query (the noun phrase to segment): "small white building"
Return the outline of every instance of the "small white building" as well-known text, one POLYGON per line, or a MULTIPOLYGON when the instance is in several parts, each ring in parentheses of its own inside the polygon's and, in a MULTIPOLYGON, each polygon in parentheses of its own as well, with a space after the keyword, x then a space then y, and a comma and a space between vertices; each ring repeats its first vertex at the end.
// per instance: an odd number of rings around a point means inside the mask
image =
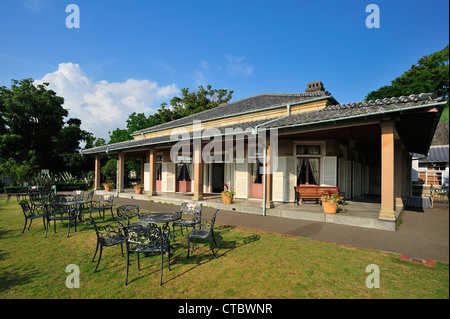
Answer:
POLYGON ((417 154, 415 152, 412 156, 412 167, 411 178, 413 184, 440 186, 449 187, 449 145, 435 145, 430 147, 430 149, 427 155, 417 154))

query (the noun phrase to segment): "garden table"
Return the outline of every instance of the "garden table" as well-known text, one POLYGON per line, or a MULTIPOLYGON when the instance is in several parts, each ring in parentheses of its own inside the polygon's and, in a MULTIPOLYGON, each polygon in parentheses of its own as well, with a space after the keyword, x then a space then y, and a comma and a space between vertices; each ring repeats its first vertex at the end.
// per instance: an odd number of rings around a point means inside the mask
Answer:
POLYGON ((138 221, 142 223, 167 223, 175 221, 181 218, 181 214, 177 213, 178 212, 175 212, 171 213, 157 213, 143 214, 138 217, 138 221))

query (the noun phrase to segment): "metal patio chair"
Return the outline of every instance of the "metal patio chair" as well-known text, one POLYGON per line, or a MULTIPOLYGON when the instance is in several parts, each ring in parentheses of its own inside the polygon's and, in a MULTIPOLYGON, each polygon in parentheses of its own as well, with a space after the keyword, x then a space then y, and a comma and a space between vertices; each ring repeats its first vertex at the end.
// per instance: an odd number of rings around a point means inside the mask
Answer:
POLYGON ((196 225, 200 223, 202 210, 202 204, 193 202, 186 202, 181 204, 181 211, 180 209, 181 218, 180 220, 173 222, 172 226, 173 230, 173 237, 175 240, 175 227, 180 227, 182 235, 184 236, 183 231, 183 227, 187 229, 188 228, 195 228, 196 225), (183 217, 191 217, 188 219, 183 217))
POLYGON ((192 230, 191 230, 187 236, 188 242, 188 250, 187 257, 189 257, 190 251, 190 244, 191 240, 193 244, 193 251, 194 249, 194 240, 197 239, 203 239, 201 240, 208 239, 209 241, 210 247, 213 254, 215 258, 217 258, 213 248, 212 242, 217 248, 217 244, 214 235, 214 228, 216 216, 219 210, 218 208, 214 214, 211 220, 201 219, 201 223, 200 223, 192 230))
POLYGON ((25 224, 21 234, 23 234, 27 226, 28 221, 30 221, 29 225, 28 226, 28 231, 30 228, 33 220, 37 218, 42 218, 43 220, 44 229, 46 229, 46 222, 45 220, 47 215, 46 214, 46 208, 45 206, 41 206, 38 210, 32 210, 31 206, 30 205, 27 201, 22 201, 18 203, 21 205, 23 213, 25 217, 25 224))
POLYGON ((140 254, 144 253, 146 256, 150 254, 158 254, 161 256, 160 287, 162 283, 164 254, 168 253, 168 269, 170 272, 170 227, 166 224, 161 228, 154 224, 136 224, 129 227, 126 231, 126 235, 127 239, 126 244, 126 252, 127 256, 125 286, 128 284, 129 260, 129 256, 133 253, 137 253, 137 261, 138 269, 140 272, 140 254))
POLYGON ((56 233, 56 221, 66 221, 68 225, 67 236, 68 238, 69 236, 71 228, 73 224, 76 232, 77 228, 77 216, 75 211, 68 206, 63 206, 60 200, 64 201, 63 197, 51 201, 48 207, 47 214, 47 223, 45 237, 47 236, 47 232, 51 221, 55 222, 54 223, 54 233, 56 233))
POLYGON ((102 195, 99 197, 99 201, 101 205, 103 208, 103 220, 105 216, 105 210, 110 209, 112 217, 113 218, 114 218, 113 209, 113 205, 114 195, 109 195, 102 195))
POLYGON ((139 207, 138 205, 123 205, 116 208, 116 217, 120 228, 128 227, 130 226, 130 221, 132 218, 140 216, 139 207))
POLYGON ((90 217, 90 221, 94 226, 97 238, 97 244, 95 253, 91 262, 94 262, 96 256, 100 246, 100 250, 97 264, 94 272, 97 272, 98 267, 100 263, 101 257, 102 257, 103 247, 110 247, 115 246, 121 244, 121 249, 122 257, 124 256, 123 247, 123 243, 126 243, 126 238, 121 229, 117 227, 113 227, 112 225, 101 226, 97 226, 97 225, 91 215, 90 217))

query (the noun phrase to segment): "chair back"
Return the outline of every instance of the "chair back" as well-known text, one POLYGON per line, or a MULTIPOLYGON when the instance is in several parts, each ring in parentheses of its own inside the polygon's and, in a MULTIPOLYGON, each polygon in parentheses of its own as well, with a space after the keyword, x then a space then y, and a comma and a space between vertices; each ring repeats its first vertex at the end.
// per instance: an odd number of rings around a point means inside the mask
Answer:
POLYGON ((98 241, 103 245, 107 245, 107 238, 113 236, 118 235, 119 231, 111 225, 107 225, 103 227, 99 227, 92 216, 89 217, 91 223, 94 227, 98 241))
POLYGON ((194 221, 200 221, 201 217, 202 209, 202 205, 201 203, 191 202, 185 202, 181 204, 181 216, 183 219, 183 216, 187 216, 191 217, 194 221))
POLYGON ((219 210, 220 209, 217 209, 214 214, 211 220, 211 229, 214 229, 214 226, 217 214, 219 210))
POLYGON ((78 200, 82 200, 84 196, 84 190, 74 190, 72 193, 72 197, 73 195, 74 199, 78 200))
POLYGON ((33 216, 33 213, 31 209, 30 204, 26 201, 22 201, 18 203, 21 205, 23 213, 26 216, 24 217, 28 217, 33 216))
POLYGON ((170 230, 167 224, 166 224, 161 228, 154 224, 135 224, 127 229, 127 249, 131 251, 139 252, 139 250, 145 251, 145 247, 151 247, 156 250, 159 249, 164 250, 170 243, 170 230))
POLYGON ((129 226, 130 222, 130 219, 140 215, 139 209, 139 205, 123 205, 117 208, 116 207, 117 217, 119 227, 129 226))
POLYGON ((92 201, 93 200, 94 192, 89 192, 87 196, 86 197, 87 202, 88 201, 92 201))
POLYGON ((112 206, 113 204, 114 195, 109 195, 110 194, 106 195, 100 195, 99 200, 99 202, 101 202, 103 206, 112 206))

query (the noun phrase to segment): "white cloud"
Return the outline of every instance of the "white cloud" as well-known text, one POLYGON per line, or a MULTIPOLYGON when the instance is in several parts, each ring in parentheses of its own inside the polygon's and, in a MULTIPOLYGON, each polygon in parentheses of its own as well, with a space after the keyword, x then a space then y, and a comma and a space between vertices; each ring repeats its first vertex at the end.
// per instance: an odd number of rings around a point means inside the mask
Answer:
POLYGON ((82 122, 82 129, 93 133, 96 138, 101 137, 108 141, 109 137, 108 132, 118 128, 125 128, 128 116, 134 112, 138 113, 153 114, 159 106, 160 102, 177 94, 179 90, 175 84, 160 87, 157 82, 146 80, 129 79, 124 82, 92 81, 82 70, 79 65, 70 62, 59 64, 57 72, 48 73, 41 79, 35 83, 49 82, 49 88, 65 99, 64 108, 69 109, 69 117, 79 118, 82 122))
POLYGON ((226 70, 227 70, 227 74, 234 76, 239 76, 241 75, 245 77, 249 76, 253 74, 254 69, 253 65, 247 64, 243 61, 247 58, 244 56, 237 58, 229 54, 225 55, 225 56, 228 61, 228 64, 226 70))

